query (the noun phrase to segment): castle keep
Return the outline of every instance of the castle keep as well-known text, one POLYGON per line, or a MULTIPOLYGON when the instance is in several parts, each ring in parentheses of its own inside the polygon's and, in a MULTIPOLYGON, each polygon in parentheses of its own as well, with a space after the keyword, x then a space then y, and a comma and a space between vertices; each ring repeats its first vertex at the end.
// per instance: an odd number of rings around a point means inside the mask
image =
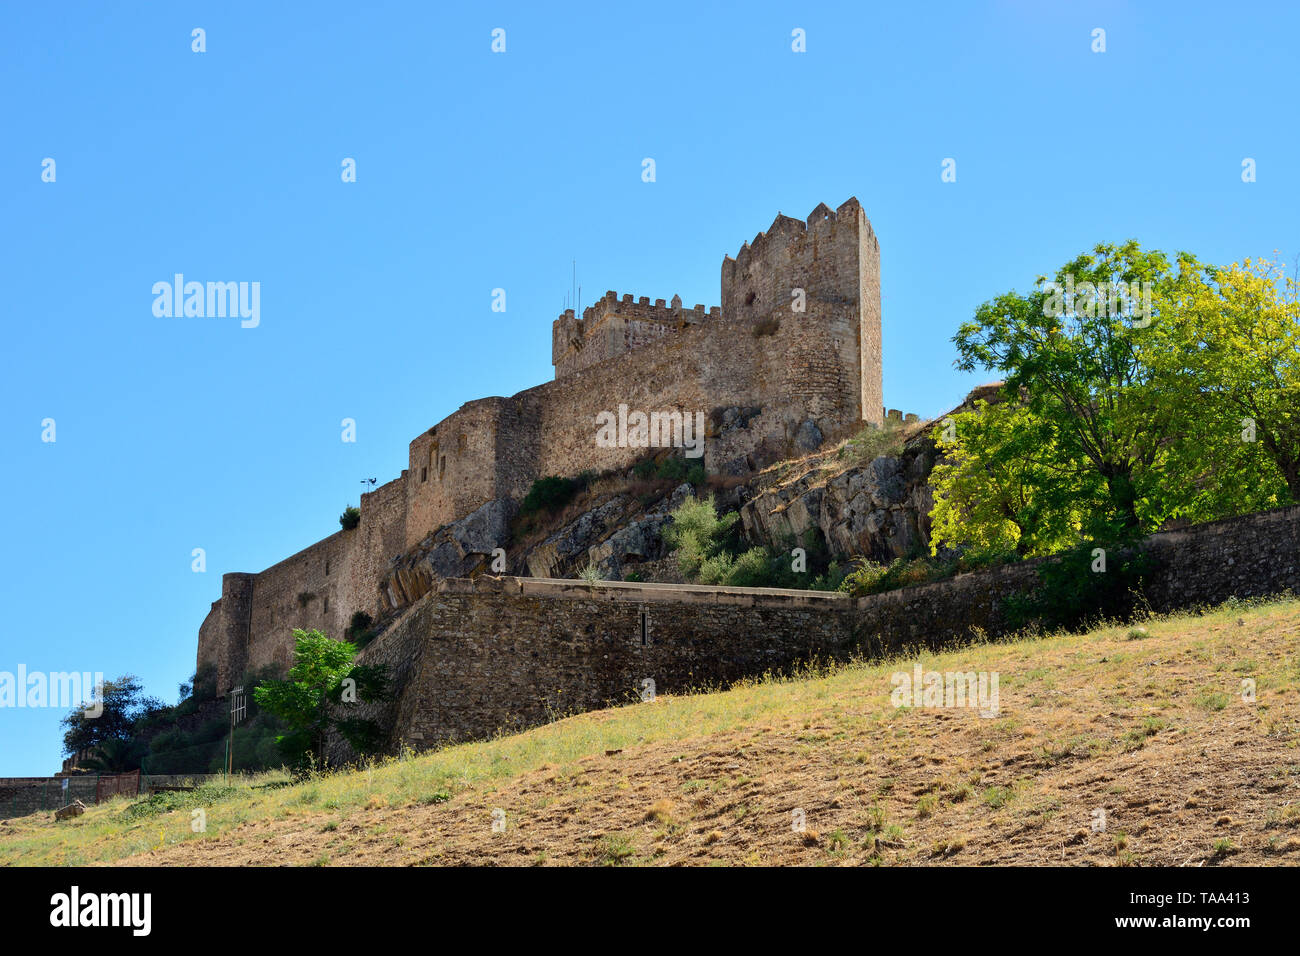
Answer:
POLYGON ((293 628, 317 628, 341 638, 354 611, 379 616, 384 607, 380 589, 394 563, 432 532, 498 502, 500 513, 510 512, 538 477, 627 468, 645 451, 636 447, 604 447, 596 442, 597 416, 624 406, 645 411, 703 412, 707 423, 703 461, 708 472, 743 474, 770 461, 883 419, 879 245, 859 202, 851 198, 834 210, 819 204, 806 221, 782 216, 721 263, 721 307, 685 307, 679 301, 607 293, 579 317, 569 309, 552 326, 553 381, 510 396, 472 400, 409 443, 408 466, 398 478, 361 497, 359 527, 338 532, 258 574, 224 574, 221 594, 199 630, 198 663, 216 666, 218 692, 224 694, 249 669, 290 664, 293 628))

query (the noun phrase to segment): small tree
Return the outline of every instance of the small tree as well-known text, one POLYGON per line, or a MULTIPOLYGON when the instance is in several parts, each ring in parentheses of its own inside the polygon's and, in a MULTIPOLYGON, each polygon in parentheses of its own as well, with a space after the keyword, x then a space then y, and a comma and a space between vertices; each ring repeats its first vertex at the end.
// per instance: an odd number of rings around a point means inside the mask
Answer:
POLYGON ((349 505, 345 509, 339 518, 340 527, 344 530, 350 530, 358 527, 361 519, 361 512, 357 507, 349 505))
POLYGON ((282 719, 289 726, 289 732, 277 737, 283 756, 299 765, 306 764, 309 754, 326 764, 326 745, 330 730, 336 730, 361 754, 376 748, 381 738, 381 728, 372 720, 349 715, 348 709, 360 703, 372 703, 387 699, 388 693, 386 669, 380 666, 354 664, 357 648, 352 644, 333 640, 320 631, 294 629, 295 656, 286 680, 263 681, 253 692, 254 700, 260 707, 282 719))
POLYGON ((139 719, 163 709, 163 703, 159 700, 145 695, 140 678, 128 674, 103 683, 96 708, 99 716, 87 716, 85 705, 79 706, 67 714, 60 722, 64 729, 64 752, 69 755, 85 750, 94 749, 109 741, 129 742, 134 734, 134 724, 139 719))
POLYGON ((100 744, 90 757, 80 762, 79 767, 86 770, 112 774, 130 772, 140 767, 140 759, 142 747, 138 748, 129 741, 111 739, 100 744))

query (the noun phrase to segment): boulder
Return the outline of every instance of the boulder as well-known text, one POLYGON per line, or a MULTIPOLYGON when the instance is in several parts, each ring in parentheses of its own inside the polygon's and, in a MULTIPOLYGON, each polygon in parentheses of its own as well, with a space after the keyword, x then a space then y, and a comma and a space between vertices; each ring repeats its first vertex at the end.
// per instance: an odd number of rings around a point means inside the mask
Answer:
POLYGON ((57 822, 68 820, 79 816, 83 814, 87 808, 80 800, 74 800, 74 802, 55 811, 53 819, 57 822))

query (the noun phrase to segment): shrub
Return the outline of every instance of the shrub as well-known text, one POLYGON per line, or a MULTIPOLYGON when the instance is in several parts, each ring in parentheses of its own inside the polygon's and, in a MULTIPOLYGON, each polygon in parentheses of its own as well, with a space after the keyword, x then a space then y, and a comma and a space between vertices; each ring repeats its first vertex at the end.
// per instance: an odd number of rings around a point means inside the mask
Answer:
POLYGON ((1146 576, 1152 565, 1151 559, 1133 542, 1120 540, 1107 545, 1086 543, 1043 562, 1037 569, 1039 581, 1031 594, 1008 597, 1004 602, 1004 610, 1012 627, 1023 627, 1035 620, 1051 628, 1084 628, 1104 620, 1124 618, 1132 609, 1136 595, 1140 596, 1146 576), (1106 571, 1093 571, 1095 548, 1103 548, 1107 557, 1106 571))
POLYGON ((827 571, 815 577, 809 585, 809 590, 828 591, 837 591, 846 577, 846 572, 837 562, 831 561, 828 566, 827 571))
MULTIPOLYGON (((795 573, 788 548, 777 552, 766 546, 747 545, 737 533, 738 514, 734 511, 720 517, 716 512, 712 495, 704 499, 687 499, 672 514, 673 522, 663 531, 666 543, 677 550, 679 568, 686 579, 700 584, 736 587, 775 587, 801 589, 835 590, 844 576, 838 564, 829 563, 826 548, 814 531, 807 535, 803 545, 808 569, 795 573)), ((793 548, 793 539, 787 544, 793 548)))
POLYGON ((360 511, 357 507, 349 505, 345 509, 339 518, 340 527, 344 530, 350 530, 358 527, 361 519, 361 515, 360 511))
POLYGON ((659 478, 675 481, 679 481, 685 477, 688 469, 684 456, 672 455, 659 462, 656 473, 659 478))
POLYGON ((879 592, 881 579, 885 572, 885 566, 867 559, 860 559, 856 568, 845 576, 839 586, 839 590, 856 597, 879 592))
POLYGON ((869 425, 848 440, 840 450, 838 456, 842 459, 865 464, 883 455, 896 456, 902 453, 906 431, 905 425, 892 421, 888 421, 882 426, 869 425))
POLYGON ((547 476, 535 480, 521 504, 520 509, 520 516, 543 511, 553 512, 570 502, 585 484, 583 478, 565 478, 557 476, 547 476))
MULTIPOLYGON (((764 547, 756 547, 748 550, 736 558, 723 582, 726 586, 741 587, 766 587, 777 586, 773 555, 764 547)), ((784 558, 776 560, 784 562, 784 558)))
MULTIPOLYGON (((679 567, 685 577, 695 580, 705 562, 717 556, 723 549, 723 540, 740 517, 734 512, 720 518, 716 511, 714 499, 711 495, 702 500, 693 498, 685 500, 672 514, 673 522, 664 530, 664 538, 669 547, 679 549, 679 567)), ((730 562, 722 560, 711 563, 710 574, 721 573, 730 562)), ((710 580, 701 583, 717 583, 710 580)))
POLYGON ((351 617, 349 625, 345 630, 345 639, 359 649, 369 644, 375 638, 376 634, 372 627, 374 621, 369 614, 363 611, 355 611, 351 617))

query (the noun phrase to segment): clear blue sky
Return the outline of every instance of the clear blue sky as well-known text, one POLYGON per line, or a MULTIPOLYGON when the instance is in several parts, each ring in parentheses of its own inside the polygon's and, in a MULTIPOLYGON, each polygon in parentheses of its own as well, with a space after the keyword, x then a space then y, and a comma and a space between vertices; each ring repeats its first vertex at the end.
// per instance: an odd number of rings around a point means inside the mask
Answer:
MULTIPOLYGON (((0 254, 6 306, 0 432, 9 491, 0 557, 0 670, 134 672, 167 701, 194 668, 197 630, 227 570, 257 571, 338 529, 336 517, 371 475, 387 482, 406 465, 407 441, 469 399, 513 393, 551 378, 550 334, 576 259, 585 304, 607 290, 719 305, 719 262, 781 213, 799 217, 857 195, 882 242, 885 401, 926 416, 952 407, 979 378, 954 373, 951 334, 982 300, 1031 281, 1099 241, 1127 238, 1224 262, 1262 253, 1300 254, 1294 4, 1024 3, 589 4, 554 13, 537 4, 495 4, 470 12, 435 3, 6 3, 0 18, 0 254), (151 286, 179 271, 192 279, 261 282, 261 327, 241 330, 237 319, 155 318, 151 286), (342 418, 357 420, 358 442, 340 442, 342 418), (489 310, 494 287, 507 289, 507 313, 489 310), (506 29, 506 54, 490 52, 492 28, 506 29), (190 571, 194 547, 206 548, 208 573, 190 571), (343 158, 357 160, 357 183, 340 182, 343 158), (641 182, 642 158, 657 160, 657 183, 641 182), (1242 158, 1256 159, 1258 182, 1241 182, 1242 158), (206 29, 207 53, 191 52, 192 28, 206 29), (940 182, 944 158, 957 160, 957 183, 940 182), (41 443, 42 419, 56 419, 57 442, 41 443), (807 53, 791 52, 793 28, 806 30, 807 53), (44 158, 56 160, 56 182, 40 181, 44 158), (1106 29, 1106 53, 1091 52, 1096 27, 1106 29)), ((60 760, 59 710, 0 710, 0 775, 52 773, 60 760)))

